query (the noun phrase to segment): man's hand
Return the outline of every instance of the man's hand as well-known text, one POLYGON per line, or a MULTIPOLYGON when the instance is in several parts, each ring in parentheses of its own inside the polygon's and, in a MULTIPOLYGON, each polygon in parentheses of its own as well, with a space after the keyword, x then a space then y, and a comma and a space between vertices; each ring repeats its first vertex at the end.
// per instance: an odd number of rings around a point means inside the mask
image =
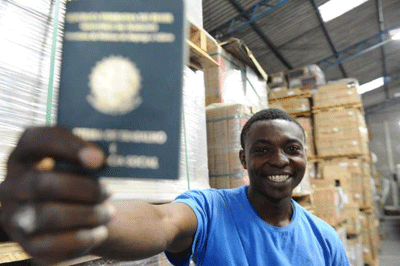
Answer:
POLYGON ((86 170, 94 170, 103 166, 105 158, 102 152, 92 144, 86 142, 64 129, 56 127, 57 128, 37 128, 26 130, 15 149, 9 157, 6 180, 0 184, 0 199, 2 206, 2 225, 11 238, 16 241, 41 264, 50 264, 72 258, 89 251, 106 240, 109 232, 105 226, 110 220, 112 215, 112 207, 105 202, 110 195, 104 187, 95 179, 85 175, 87 171, 83 171, 79 174, 70 172, 60 172, 53 168, 53 159, 70 163, 86 170))

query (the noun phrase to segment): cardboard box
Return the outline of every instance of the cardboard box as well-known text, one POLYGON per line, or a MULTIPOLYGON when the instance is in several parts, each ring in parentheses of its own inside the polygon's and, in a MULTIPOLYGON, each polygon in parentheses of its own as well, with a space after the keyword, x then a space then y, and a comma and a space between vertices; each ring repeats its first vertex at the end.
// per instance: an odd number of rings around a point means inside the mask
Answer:
POLYGON ((314 188, 313 198, 313 202, 315 211, 315 215, 316 215, 320 218, 325 221, 332 226, 336 226, 340 221, 341 214, 340 201, 340 196, 338 188, 332 186, 330 187, 322 187, 314 188))
POLYGON ((209 166, 210 186, 214 188, 233 188, 249 184, 247 172, 243 168, 239 159, 239 151, 241 150, 240 137, 241 130, 244 125, 252 113, 252 109, 244 105, 236 104, 214 104, 206 107, 207 127, 207 136, 208 158, 209 166))
POLYGON ((349 105, 361 105, 362 103, 361 98, 357 91, 358 87, 358 81, 354 79, 343 79, 320 86, 318 88, 317 92, 313 95, 314 103, 314 108, 327 108, 336 106, 349 105))
POLYGON ((356 204, 360 208, 368 208, 372 206, 372 189, 370 179, 370 173, 367 161, 362 158, 355 159, 343 158, 339 158, 331 160, 324 160, 319 163, 319 171, 322 178, 327 181, 329 185, 335 185, 338 181, 348 197, 350 204, 356 204))
POLYGON ((279 106, 278 108, 280 107, 288 113, 291 114, 297 114, 307 112, 311 112, 310 101, 308 98, 286 98, 288 99, 284 99, 270 103, 270 108, 273 108, 279 106))
POLYGON ((315 136, 316 149, 318 156, 326 157, 367 154, 369 152, 368 143, 368 131, 366 126, 364 117, 359 109, 351 108, 350 109, 334 110, 314 114, 315 136))

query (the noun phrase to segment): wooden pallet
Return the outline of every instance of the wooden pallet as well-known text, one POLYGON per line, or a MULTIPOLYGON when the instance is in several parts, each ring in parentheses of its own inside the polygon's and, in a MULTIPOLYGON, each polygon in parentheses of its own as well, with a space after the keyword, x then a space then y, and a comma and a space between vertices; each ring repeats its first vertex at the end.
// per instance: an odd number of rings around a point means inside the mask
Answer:
POLYGON ((189 46, 190 54, 190 66, 196 69, 205 69, 211 67, 216 67, 220 64, 212 58, 207 52, 218 45, 215 39, 210 35, 203 29, 191 23, 190 26, 190 36, 186 41, 189 46))
POLYGON ((317 154, 316 159, 321 159, 326 160, 340 158, 358 159, 365 159, 367 155, 363 153, 356 153, 354 154, 343 154, 325 155, 318 155, 317 154))
POLYGON ((22 248, 21 246, 15 243, 11 242, 0 243, 0 264, 18 261, 26 260, 31 258, 22 248))
POLYGON ((347 105, 342 105, 326 107, 316 107, 314 106, 312 111, 315 115, 316 114, 324 112, 340 111, 348 109, 358 109, 363 112, 363 105, 361 104, 349 104, 347 105))
POLYGON ((293 113, 289 113, 290 115, 296 118, 299 117, 311 117, 312 113, 309 111, 305 111, 303 112, 293 113))
POLYGON ((280 101, 288 100, 302 98, 311 98, 312 96, 311 92, 309 91, 304 91, 300 93, 296 93, 292 95, 289 95, 281 97, 274 97, 273 95, 273 91, 270 91, 269 94, 269 102, 273 102, 280 101))

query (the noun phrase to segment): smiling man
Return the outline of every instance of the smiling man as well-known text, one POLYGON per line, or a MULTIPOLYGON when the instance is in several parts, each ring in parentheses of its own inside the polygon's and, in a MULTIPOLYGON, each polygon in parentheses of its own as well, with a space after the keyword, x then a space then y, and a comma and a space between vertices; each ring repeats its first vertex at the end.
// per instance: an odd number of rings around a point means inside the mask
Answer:
MULTIPOLYGON (((175 201, 187 204, 194 210, 198 221, 197 229, 192 247, 193 260, 199 265, 287 265, 319 266, 326 265, 336 266, 349 264, 343 245, 332 227, 320 219, 306 211, 291 198, 293 190, 301 181, 304 175, 306 166, 305 141, 305 133, 300 124, 288 114, 278 109, 266 109, 259 112, 249 119, 242 129, 241 138, 242 149, 239 154, 239 158, 244 168, 248 170, 250 185, 235 189, 223 190, 190 191, 180 197, 175 201)), ((187 263, 177 263, 177 265, 187 265, 187 263)), ((172 261, 172 256, 167 253, 172 261)))
POLYGON ((50 264, 88 253, 119 260, 136 260, 152 256, 164 251, 174 265, 189 265, 191 259, 198 265, 219 265, 324 266, 345 266, 349 265, 343 246, 333 228, 308 212, 291 199, 292 191, 301 181, 304 175, 306 163, 304 129, 290 116, 279 109, 267 109, 259 112, 249 119, 242 131, 239 158, 244 168, 248 170, 250 185, 234 189, 220 190, 213 189, 189 191, 181 195, 172 204, 154 205, 138 201, 105 202, 110 195, 98 181, 88 176, 88 170, 79 173, 63 172, 52 168, 38 169, 38 162, 47 157, 67 161, 85 169, 96 169, 102 167, 105 157, 99 149, 61 128, 38 128, 27 130, 9 159, 6 179, 0 186, 0 199, 2 203, 2 223, 11 238, 16 241, 41 264, 50 264))

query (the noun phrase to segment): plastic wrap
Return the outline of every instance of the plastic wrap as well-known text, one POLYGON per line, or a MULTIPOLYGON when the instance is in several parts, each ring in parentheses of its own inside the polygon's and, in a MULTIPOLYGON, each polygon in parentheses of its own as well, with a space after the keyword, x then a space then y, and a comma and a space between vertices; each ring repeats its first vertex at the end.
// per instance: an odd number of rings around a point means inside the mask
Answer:
POLYGON ((239 159, 239 151, 241 150, 240 139, 241 130, 251 115, 251 108, 244 105, 236 104, 214 104, 206 107, 207 121, 207 143, 208 148, 210 179, 210 186, 214 188, 235 188, 249 183, 247 171, 243 169, 239 159))
POLYGON ((322 157, 326 157, 350 155, 359 155, 368 154, 369 151, 368 146, 368 132, 364 117, 360 110, 355 108, 351 108, 349 109, 335 110, 324 112, 316 113, 314 117, 315 133, 315 143, 318 156, 322 157))
POLYGON ((190 2, 189 4, 189 0, 186 0, 186 13, 187 19, 198 26, 202 28, 203 26, 203 17, 202 0, 190 0, 190 2))
POLYGON ((208 68, 204 70, 204 75, 206 91, 206 105, 209 105, 213 103, 228 103, 241 104, 251 106, 255 106, 261 109, 267 108, 267 88, 266 81, 258 77, 258 75, 248 66, 239 61, 233 56, 225 51, 220 47, 216 47, 216 51, 210 51, 212 56, 220 65, 217 67, 208 68))
POLYGON ((291 69, 288 73, 289 87, 291 88, 314 89, 318 86, 325 84, 325 76, 323 72, 319 67, 318 65, 308 65, 303 67, 292 70, 291 69))
POLYGON ((357 79, 343 79, 333 82, 329 82, 328 84, 318 87, 318 91, 313 95, 314 103, 314 108, 327 108, 336 106, 351 105, 361 105, 362 101, 360 96, 358 90, 359 85, 357 79))
POLYGON ((172 201, 178 195, 190 189, 202 189, 209 188, 208 175, 207 148, 205 109, 203 74, 201 71, 194 72, 185 66, 184 73, 183 104, 183 114, 181 128, 180 174, 178 180, 164 180, 114 179, 105 179, 104 181, 109 184, 114 192, 114 199, 140 199, 152 202, 159 203, 172 201))

